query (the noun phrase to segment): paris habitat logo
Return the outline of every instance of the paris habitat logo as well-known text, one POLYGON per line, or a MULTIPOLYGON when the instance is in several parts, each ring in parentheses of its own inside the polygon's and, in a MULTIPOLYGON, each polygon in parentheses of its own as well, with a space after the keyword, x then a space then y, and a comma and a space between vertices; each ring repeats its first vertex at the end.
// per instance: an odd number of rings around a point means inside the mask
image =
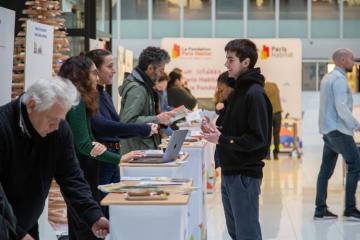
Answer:
POLYGON ((180 45, 176 44, 173 44, 172 52, 171 55, 172 59, 176 59, 177 58, 181 55, 181 52, 180 45))
POLYGON ((269 46, 263 45, 262 49, 260 53, 260 58, 263 60, 267 59, 268 57, 269 59, 270 50, 269 46))
POLYGON ((294 55, 294 53, 286 47, 282 46, 278 47, 279 46, 273 46, 263 45, 261 50, 260 51, 260 59, 262 60, 266 60, 270 58, 270 57, 277 58, 292 58, 294 55))

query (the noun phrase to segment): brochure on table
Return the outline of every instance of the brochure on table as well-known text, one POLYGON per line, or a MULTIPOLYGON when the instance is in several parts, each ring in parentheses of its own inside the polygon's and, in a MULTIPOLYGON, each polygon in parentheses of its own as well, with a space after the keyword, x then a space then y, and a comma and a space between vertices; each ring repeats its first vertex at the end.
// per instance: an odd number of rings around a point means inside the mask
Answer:
POLYGON ((171 110, 176 114, 170 120, 171 124, 172 123, 178 120, 185 118, 186 122, 190 123, 192 122, 196 122, 200 123, 202 118, 205 116, 209 118, 211 122, 215 117, 216 115, 214 111, 203 110, 199 109, 192 111, 187 110, 184 105, 171 110))
POLYGON ((11 100, 11 90, 12 78, 13 62, 14 40, 15 15, 14 11, 4 8, 0 7, 0 60, 1 58, 0 65, 0 106, 3 105, 11 100))
POLYGON ((53 43, 54 27, 47 25, 27 20, 26 37, 25 69, 25 90, 30 86, 36 81, 40 79, 48 78, 52 76, 53 49, 53 43))

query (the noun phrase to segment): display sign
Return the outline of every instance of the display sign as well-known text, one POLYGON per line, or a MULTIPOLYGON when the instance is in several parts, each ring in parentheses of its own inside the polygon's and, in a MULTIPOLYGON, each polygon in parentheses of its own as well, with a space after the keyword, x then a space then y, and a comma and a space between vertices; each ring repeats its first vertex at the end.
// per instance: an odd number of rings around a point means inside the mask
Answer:
POLYGON ((101 49, 106 49, 106 41, 102 41, 94 39, 89 39, 89 50, 92 51, 90 50, 101 49))
POLYGON ((125 72, 127 72, 131 73, 133 69, 133 60, 134 56, 132 55, 134 55, 132 50, 126 49, 125 52, 125 72))
POLYGON ((53 53, 53 45, 54 27, 47 25, 27 20, 26 37, 25 67, 25 90, 30 86, 36 81, 40 79, 47 78, 51 77, 52 73, 53 53))
POLYGON ((121 102, 121 98, 119 94, 118 88, 123 84, 125 72, 125 49, 121 46, 119 45, 117 49, 117 76, 113 78, 112 89, 112 96, 114 105, 117 112, 121 111, 120 110, 121 102))
POLYGON ((15 11, 0 7, 0 60, 0 102, 0 106, 5 104, 11 100, 11 93, 12 77, 13 63, 14 41, 15 16, 15 11))
MULTIPOLYGON (((161 47, 169 52, 172 61, 166 67, 166 71, 169 72, 176 67, 182 69, 184 77, 188 80, 188 86, 195 96, 201 98, 212 98, 215 92, 217 79, 220 74, 226 70, 225 66, 226 54, 224 50, 226 44, 233 39, 177 38, 164 38, 161 43, 161 47)), ((254 41, 258 49, 258 59, 256 67, 260 67, 262 73, 268 81, 276 82, 280 90, 281 101, 284 114, 289 113, 291 117, 301 118, 301 104, 302 54, 301 39, 250 39, 254 41)))

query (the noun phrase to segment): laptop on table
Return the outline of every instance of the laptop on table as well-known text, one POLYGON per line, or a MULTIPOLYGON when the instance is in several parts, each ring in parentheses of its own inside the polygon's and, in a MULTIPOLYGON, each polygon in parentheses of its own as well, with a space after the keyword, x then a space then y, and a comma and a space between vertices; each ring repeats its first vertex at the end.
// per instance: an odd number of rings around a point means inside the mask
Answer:
POLYGON ((188 130, 177 130, 175 131, 174 131, 170 138, 170 140, 166 148, 165 152, 159 154, 159 152, 154 153, 156 152, 153 150, 149 150, 148 155, 150 156, 146 156, 147 155, 147 151, 145 151, 145 156, 143 157, 134 159, 128 162, 131 163, 145 163, 149 164, 154 163, 154 164, 163 163, 167 163, 176 160, 184 142, 188 132, 188 130))

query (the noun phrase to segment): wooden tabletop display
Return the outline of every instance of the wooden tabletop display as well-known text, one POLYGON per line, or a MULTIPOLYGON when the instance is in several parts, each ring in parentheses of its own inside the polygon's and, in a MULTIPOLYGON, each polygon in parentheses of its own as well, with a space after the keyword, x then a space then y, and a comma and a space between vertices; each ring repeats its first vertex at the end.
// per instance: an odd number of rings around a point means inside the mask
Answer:
POLYGON ((155 188, 138 188, 142 186, 141 181, 123 181, 120 183, 114 184, 114 187, 117 187, 127 189, 123 192, 112 192, 107 195, 101 202, 102 205, 185 205, 188 203, 190 194, 192 190, 192 181, 183 182, 185 183, 171 185, 171 181, 168 186, 168 182, 164 185, 159 186, 155 188), (160 192, 160 194, 156 193, 160 192))

